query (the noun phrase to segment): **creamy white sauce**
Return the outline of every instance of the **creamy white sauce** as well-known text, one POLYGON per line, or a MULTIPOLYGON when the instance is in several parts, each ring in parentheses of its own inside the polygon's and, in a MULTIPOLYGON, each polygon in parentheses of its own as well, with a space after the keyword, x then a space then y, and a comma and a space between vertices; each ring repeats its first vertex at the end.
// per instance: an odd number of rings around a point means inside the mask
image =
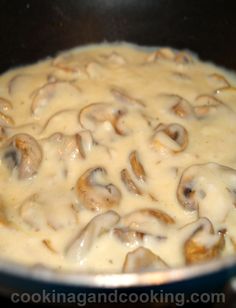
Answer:
POLYGON ((212 162, 236 169, 236 104, 236 78, 234 74, 212 64, 203 62, 191 55, 193 61, 189 63, 179 62, 173 56, 179 52, 171 52, 160 58, 151 50, 127 44, 104 44, 75 49, 67 52, 54 59, 49 59, 36 64, 11 70, 2 75, 0 79, 0 97, 12 103, 12 108, 0 110, 14 120, 14 124, 0 123, 6 132, 1 141, 0 180, 2 205, 7 222, 0 225, 0 256, 5 259, 30 265, 41 264, 60 270, 71 270, 91 272, 120 272, 127 253, 141 246, 149 249, 171 267, 185 265, 184 245, 196 228, 196 220, 204 216, 212 222, 215 235, 205 235, 200 243, 205 246, 211 246, 221 229, 226 229, 225 238, 225 246, 219 255, 226 255, 234 253, 236 240, 235 215, 236 184, 235 180, 222 175, 220 171, 203 171, 198 181, 204 196, 202 201, 198 198, 198 210, 191 211, 184 207, 177 198, 177 189, 181 176, 186 168, 196 164, 207 164, 212 162), (121 193, 119 204, 109 208, 119 214, 121 218, 119 222, 97 236, 90 246, 84 258, 71 260, 67 255, 68 248, 92 218, 108 209, 98 212, 88 209, 78 196, 76 184, 78 180, 85 171, 95 167, 105 167, 107 175, 94 179, 102 185, 112 183, 121 193), (6 165, 4 158, 7 140, 19 133, 25 133, 33 136, 42 149, 42 160, 35 174, 25 179, 19 179, 19 171, 17 167, 10 170, 6 165), (196 98, 201 95, 209 95, 224 103, 212 108, 203 116, 197 116, 193 113, 185 117, 175 114, 172 109, 177 101, 172 95, 177 95, 188 101, 192 108, 201 105, 196 98), (187 146, 181 152, 177 152, 182 147, 162 132, 155 144, 151 141, 159 123, 166 125, 177 123, 184 127, 188 136, 187 146), (124 224, 124 217, 130 212, 148 208, 160 210, 172 217, 174 223, 168 224, 147 215, 141 215, 128 225, 124 224), (113 234, 116 227, 123 228, 130 228, 147 234, 143 239, 129 244, 122 242, 113 234), (111 106, 111 111, 103 110, 100 116, 96 110, 95 115, 100 118, 94 122, 94 115, 81 119, 79 115, 82 109, 92 103, 105 103, 111 106), (133 172, 129 162, 129 156, 132 151, 136 151, 145 171, 145 181, 138 180, 133 172), (135 194, 129 191, 121 179, 122 169, 127 169, 133 181, 143 194, 135 194), (87 129, 91 129, 91 135, 96 144, 91 144, 90 135, 81 133, 84 159, 76 142, 75 135, 87 129), (124 113, 116 124, 123 133, 118 134, 110 118, 118 108, 124 113), (101 119, 107 111, 108 115, 107 120, 101 119), (119 95, 115 95, 112 89, 118 89, 119 95), (50 87, 45 96, 45 88, 50 87), (52 135, 60 132, 59 136, 52 135), (224 87, 228 89, 218 91, 224 87))

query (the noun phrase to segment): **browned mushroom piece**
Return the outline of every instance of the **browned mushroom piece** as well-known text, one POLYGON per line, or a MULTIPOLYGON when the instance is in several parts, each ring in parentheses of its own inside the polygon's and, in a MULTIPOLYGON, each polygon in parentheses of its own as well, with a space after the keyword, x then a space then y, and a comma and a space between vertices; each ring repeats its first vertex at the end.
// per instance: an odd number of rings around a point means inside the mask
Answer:
POLYGON ((96 168, 91 168, 81 175, 76 184, 76 192, 80 202, 86 208, 90 210, 97 211, 103 211, 119 205, 121 198, 121 192, 116 186, 111 183, 107 184, 104 184, 104 179, 107 175, 107 171, 102 167, 94 167, 96 168))
POLYGON ((50 136, 42 140, 45 142, 49 142, 56 150, 59 160, 68 159, 66 160, 70 159, 73 160, 79 157, 81 158, 85 158, 85 155, 91 150, 91 146, 90 141, 88 135, 86 138, 85 134, 81 134, 85 136, 82 137, 79 133, 74 135, 66 135, 62 133, 55 133, 50 136))
POLYGON ((118 227, 113 229, 113 234, 120 242, 125 244, 129 246, 130 245, 138 245, 143 242, 144 238, 149 236, 158 240, 162 241, 167 239, 167 237, 163 236, 154 236, 154 235, 149 233, 136 230, 132 229, 128 227, 118 227))
POLYGON ((130 273, 134 272, 138 273, 141 272, 145 272, 157 270, 164 270, 168 268, 168 266, 159 256, 155 254, 150 250, 146 248, 142 247, 140 247, 128 253, 127 254, 122 268, 122 272, 126 273, 130 273))
POLYGON ((1 126, 0 127, 0 142, 2 142, 7 138, 6 134, 6 130, 5 127, 1 126))
POLYGON ((67 258, 69 258, 71 261, 78 262, 82 261, 93 245, 96 241, 98 237, 107 232, 114 226, 119 222, 120 216, 116 212, 112 211, 108 211, 98 215, 91 219, 87 225, 83 228, 72 242, 67 248, 65 253, 67 258))
POLYGON ((211 95, 200 95, 195 99, 195 103, 198 104, 194 106, 194 111, 195 115, 199 118, 202 118, 211 114, 218 110, 220 111, 221 110, 226 109, 230 110, 230 108, 228 106, 218 99, 211 95))
POLYGON ((175 57, 175 53, 169 48, 161 48, 156 51, 155 51, 148 55, 147 59, 145 60, 149 63, 152 63, 156 61, 157 60, 173 60, 175 57))
POLYGON ((171 112, 172 112, 177 116, 184 119, 186 118, 190 118, 190 117, 194 116, 194 112, 193 108, 189 102, 187 100, 180 96, 176 95, 170 95, 170 97, 172 97, 174 101, 174 103, 172 107, 171 108, 171 112))
POLYGON ((82 127, 89 130, 93 131, 96 129, 97 125, 105 122, 109 122, 112 126, 115 132, 119 135, 124 135, 124 133, 119 127, 119 121, 122 116, 125 115, 126 111, 124 108, 119 108, 116 106, 110 104, 104 103, 93 103, 86 106, 80 110, 79 117, 79 121, 82 127))
POLYGON ((27 134, 18 134, 7 140, 2 149, 3 152, 2 159, 7 166, 10 170, 17 169, 18 171, 18 177, 21 179, 25 179, 31 177, 36 174, 40 166, 42 159, 43 154, 41 147, 37 141, 31 136, 27 134))
POLYGON ((236 200, 236 170, 216 163, 208 163, 206 164, 198 164, 190 166, 183 171, 177 190, 177 198, 180 204, 187 210, 194 211, 198 211, 199 215, 207 217, 213 221, 223 222, 230 209, 234 208, 236 200), (214 197, 214 205, 211 203, 214 197), (217 208, 217 211, 214 209, 217 208))
POLYGON ((229 82, 223 75, 217 73, 213 73, 209 75, 208 74, 208 79, 212 84, 214 86, 215 90, 227 87, 230 87, 230 83, 229 82))
POLYGON ((7 212, 6 211, 6 207, 5 207, 3 202, 0 198, 0 226, 10 226, 11 223, 10 222, 8 218, 7 212))
POLYGON ((130 174, 128 170, 127 169, 123 169, 121 172, 121 179, 128 191, 136 195, 141 195, 144 193, 141 190, 132 179, 130 174))
POLYGON ((227 87, 223 87, 215 90, 214 94, 218 94, 217 95, 221 94, 236 95, 236 87, 230 86, 225 86, 227 87))
POLYGON ((96 144, 93 138, 92 133, 88 130, 83 130, 85 131, 78 132, 75 137, 76 137, 76 141, 80 155, 84 160, 87 156, 89 152, 91 152, 92 149, 95 144, 96 144))
POLYGON ((0 125, 7 126, 13 126, 15 123, 12 117, 11 117, 7 115, 2 112, 0 112, 0 125))
POLYGON ((57 252, 55 248, 54 248, 52 243, 50 239, 46 239, 42 240, 42 243, 51 253, 56 254, 57 252))
POLYGON ((141 222, 145 220, 149 220, 154 219, 166 225, 171 225, 175 223, 175 220, 168 214, 158 209, 148 208, 143 208, 145 209, 136 210, 126 215, 122 218, 123 224, 126 226, 130 226, 134 223, 139 222, 141 222))
POLYGON ((112 87, 110 91, 114 98, 119 102, 127 106, 130 106, 145 107, 145 103, 139 99, 132 97, 124 90, 116 87, 112 87))
POLYGON ((66 81, 54 81, 56 82, 51 82, 44 85, 32 93, 32 97, 31 110, 34 115, 39 115, 42 111, 58 94, 60 92, 68 93, 68 95, 72 95, 74 93, 80 93, 80 91, 78 87, 71 83, 66 81))
POLYGON ((221 253, 224 248, 225 242, 223 233, 215 234, 213 227, 209 220, 205 218, 201 218, 196 224, 196 226, 194 230, 190 236, 184 244, 184 252, 186 264, 193 264, 208 261, 214 258, 219 257, 221 253))
POLYGON ((160 124, 157 128, 152 137, 151 140, 152 147, 156 150, 163 151, 169 151, 175 153, 181 152, 185 150, 188 144, 188 133, 187 131, 182 125, 173 123, 168 125, 160 124))
POLYGON ((0 97, 0 111, 2 112, 6 112, 12 109, 13 107, 12 103, 7 99, 2 97, 0 97))
POLYGON ((13 118, 8 115, 4 114, 13 108, 12 103, 8 100, 2 97, 0 97, 0 125, 5 126, 10 126, 14 125, 14 121, 13 118))
POLYGON ((123 243, 127 244, 128 245, 133 245, 138 244, 142 242, 146 234, 146 233, 140 231, 129 229, 131 228, 126 227, 124 228, 114 228, 113 231, 113 235, 123 243))
POLYGON ((129 161, 133 172, 135 176, 139 181, 144 182, 145 182, 146 178, 146 173, 143 166, 140 161, 139 159, 138 152, 136 151, 132 151, 129 156, 129 161))

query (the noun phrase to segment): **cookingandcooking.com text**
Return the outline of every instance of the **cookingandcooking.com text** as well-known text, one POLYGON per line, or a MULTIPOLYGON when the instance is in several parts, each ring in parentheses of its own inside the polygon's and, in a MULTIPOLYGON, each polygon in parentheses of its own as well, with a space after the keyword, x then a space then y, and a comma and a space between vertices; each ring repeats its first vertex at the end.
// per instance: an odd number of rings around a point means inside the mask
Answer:
POLYGON ((175 293, 165 292, 162 290, 156 292, 152 290, 145 292, 133 292, 127 293, 123 292, 119 292, 116 290, 109 292, 105 292, 75 293, 65 293, 61 292, 59 293, 54 290, 48 293, 45 289, 40 292, 36 293, 11 293, 11 301, 14 303, 32 303, 55 304, 76 304, 82 307, 88 304, 121 303, 121 304, 130 303, 144 303, 174 304, 177 306, 182 306, 187 303, 225 303, 225 293, 192 293, 188 295, 184 293, 175 293))

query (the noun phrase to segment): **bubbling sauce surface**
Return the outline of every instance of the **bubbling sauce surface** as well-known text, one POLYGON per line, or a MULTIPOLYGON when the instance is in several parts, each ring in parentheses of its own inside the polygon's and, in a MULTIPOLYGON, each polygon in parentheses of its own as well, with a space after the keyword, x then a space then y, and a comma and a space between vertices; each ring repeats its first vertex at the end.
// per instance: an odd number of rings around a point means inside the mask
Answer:
POLYGON ((173 50, 169 48, 145 48, 124 43, 95 45, 71 50, 35 64, 10 70, 0 77, 0 241, 0 256, 4 259, 32 266, 39 264, 58 270, 89 272, 134 272, 159 270, 207 261, 235 253, 236 245, 236 103, 236 75, 210 63, 203 62, 189 52, 173 50))

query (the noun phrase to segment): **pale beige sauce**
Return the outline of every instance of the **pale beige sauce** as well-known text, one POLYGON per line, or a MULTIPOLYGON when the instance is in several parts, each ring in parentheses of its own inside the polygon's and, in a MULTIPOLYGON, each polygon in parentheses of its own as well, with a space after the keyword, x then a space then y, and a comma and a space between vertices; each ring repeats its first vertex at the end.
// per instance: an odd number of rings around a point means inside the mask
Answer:
MULTIPOLYGON (((0 181, 2 202, 7 218, 11 223, 0 227, 0 254, 2 258, 30 265, 41 264, 57 269, 65 269, 91 272, 121 272, 126 253, 140 246, 148 248, 171 267, 185 265, 183 246, 185 242, 195 229, 196 223, 182 230, 183 225, 195 222, 198 218, 198 212, 186 210, 177 199, 176 194, 179 181, 184 169, 194 164, 202 164, 213 162, 236 169, 236 103, 236 91, 226 91, 215 94, 215 90, 222 88, 222 81, 212 80, 209 76, 213 74, 223 75, 232 86, 236 85, 235 75, 211 64, 202 62, 193 56, 193 63, 177 63, 172 59, 150 59, 151 51, 126 44, 116 45, 100 45, 72 50, 55 60, 50 59, 33 65, 14 69, 2 75, 0 79, 0 97, 7 99, 12 103, 13 108, 3 112, 14 119, 15 124, 6 128, 6 140, 18 133, 28 133, 36 139, 42 148, 43 158, 36 174, 26 179, 19 179, 17 168, 10 170, 4 165, 4 158, 0 162, 0 181), (153 219, 144 218, 131 224, 131 228, 150 234, 144 237, 143 242, 130 245, 121 242, 114 236, 112 228, 98 237, 85 255, 84 259, 69 258, 66 252, 69 246, 87 223, 99 213, 85 208, 75 191, 78 178, 89 168, 98 166, 105 167, 107 171, 107 180, 120 190, 121 198, 119 205, 111 208, 122 217, 117 226, 122 226, 123 217, 132 211, 145 208, 159 209, 170 215, 176 222, 170 226, 153 219), (78 150, 67 144, 59 144, 47 138, 58 131, 70 137, 83 130, 78 117, 80 111, 84 106, 98 102, 102 102, 128 108, 128 112, 123 124, 127 133, 123 136, 116 134, 109 120, 90 128, 97 145, 91 147, 87 144, 85 160, 80 156, 78 150), (164 94, 174 94, 183 97, 193 106, 197 106, 196 97, 203 94, 213 95, 223 102, 228 108, 220 108, 203 118, 181 118, 170 111, 174 101, 164 94), (182 152, 174 153, 162 147, 153 147, 151 140, 156 126, 161 123, 167 124, 180 123, 188 132, 188 145, 182 152), (63 81, 56 91, 52 93, 42 105, 32 110, 32 104, 36 90, 48 83, 48 82, 63 81), (129 165, 129 154, 136 149, 146 173, 146 180, 143 184, 136 179, 129 165), (136 195, 128 191, 121 179, 120 173, 123 168, 128 169, 134 182, 143 191, 143 195, 136 195), (131 97, 144 103, 145 107, 121 102, 112 95, 110 88, 120 88, 131 97), (27 199, 33 209, 27 218, 22 217, 22 205, 27 199), (54 251, 45 246, 42 240, 49 240, 54 251), (165 241, 155 238, 156 235, 166 237, 165 241), (66 69, 59 65, 67 63, 66 69), (147 123, 148 116, 152 126, 147 123), (181 76, 176 73, 186 74, 181 76)), ((211 219, 216 235, 219 229, 227 228, 225 239, 226 243, 222 255, 234 254, 232 239, 236 240, 236 210, 231 197, 224 187, 224 183, 217 172, 213 177, 208 194, 199 215, 211 219)), ((6 142, 3 138, 2 149, 6 142)), ((209 237, 208 242, 215 241, 209 237)))

